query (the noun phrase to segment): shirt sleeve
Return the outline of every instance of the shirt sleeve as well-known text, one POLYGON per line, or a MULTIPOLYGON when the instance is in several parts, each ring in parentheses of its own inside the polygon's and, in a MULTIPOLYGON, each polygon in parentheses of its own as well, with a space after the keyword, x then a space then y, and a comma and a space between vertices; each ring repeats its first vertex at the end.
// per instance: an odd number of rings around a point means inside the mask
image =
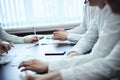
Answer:
MULTIPOLYGON (((78 42, 69 52, 74 51, 78 52, 79 54, 83 54, 87 52, 92 49, 93 46, 96 42, 98 38, 98 29, 96 25, 97 24, 91 24, 91 26, 88 30, 84 35, 78 42)), ((94 20, 93 21, 94 23, 94 20)))
MULTIPOLYGON (((82 55, 71 58, 70 56, 70 58, 66 58, 60 61, 49 62, 49 70, 52 71, 61 69, 66 68, 73 66, 74 66, 79 62, 77 61, 81 61, 78 63, 80 64, 84 63, 92 59, 97 58, 97 56, 92 54, 87 54, 89 55, 82 55), (60 66, 63 65, 65 66, 60 66)), ((86 47, 88 46, 90 48, 92 48, 91 44, 92 45, 96 42, 98 35, 97 29, 95 25, 92 27, 88 29, 90 30, 88 30, 83 38, 79 40, 79 42, 75 45, 71 51, 77 51, 75 52, 79 51, 78 52, 80 51, 82 53, 83 52, 84 54, 85 50, 89 49, 86 47), (91 39, 92 38, 94 40, 94 39, 95 37, 95 41, 92 42, 94 43, 91 43, 92 40, 89 40, 89 37, 91 39), (84 51, 81 50, 84 49, 84 51), (90 43, 90 47, 89 45, 90 43)))
POLYGON ((78 34, 72 33, 68 33, 67 40, 77 43, 83 36, 85 34, 78 34))
POLYGON ((106 56, 108 57, 103 58, 99 58, 92 61, 88 63, 81 65, 75 66, 77 67, 73 67, 66 69, 64 69, 60 70, 61 75, 63 79, 64 80, 109 80, 115 78, 119 78, 120 74, 119 71, 120 73, 120 63, 119 65, 120 61, 120 40, 118 43, 114 48, 110 54, 111 55, 106 56))
MULTIPOLYGON (((100 16, 100 20, 98 17, 97 21, 98 19, 97 23, 92 23, 95 24, 91 26, 83 37, 70 51, 75 51, 79 53, 79 54, 83 54, 87 52, 91 49, 92 50, 91 53, 94 54, 98 55, 99 56, 104 57, 108 55, 114 47, 116 43, 120 40, 120 26, 119 28, 120 24, 119 26, 120 22, 120 16, 116 14, 112 14, 114 13, 110 12, 110 10, 107 12, 104 12, 105 11, 106 11, 106 9, 103 11, 104 13, 100 14, 103 16, 100 16)), ((107 5, 106 7, 108 9, 107 5)))
MULTIPOLYGON (((91 53, 90 54, 82 55, 71 58, 67 58, 60 61, 52 62, 48 65, 51 65, 49 66, 50 70, 57 70, 61 69, 68 68, 75 66, 79 64, 84 64, 94 60, 98 58, 103 58, 109 55, 117 43, 120 39, 120 35, 119 37, 120 31, 120 26, 119 28, 120 19, 119 21, 120 17, 119 19, 120 16, 114 16, 114 17, 111 15, 110 14, 111 18, 108 18, 108 22, 106 19, 107 22, 104 22, 109 24, 104 24, 104 25, 101 29, 99 36, 99 38, 93 48, 91 53), (115 22, 110 22, 113 20, 115 22)), ((98 33, 97 29, 98 30, 96 27, 92 28, 94 27, 89 28, 92 30, 88 33, 93 35, 86 36, 85 34, 85 40, 84 37, 79 41, 84 40, 82 41, 86 40, 88 42, 83 44, 85 44, 85 45, 89 47, 89 43, 94 44, 90 42, 92 41, 93 43, 94 41, 94 37, 98 38, 96 37, 98 37, 97 31, 98 33), (92 31, 96 31, 95 33, 92 31), (93 41, 91 40, 93 37, 93 41), (89 39, 90 36, 90 41, 89 39)), ((81 49, 82 47, 77 46, 79 47, 76 48, 81 49)), ((81 46, 83 43, 84 42, 81 42, 81 46)), ((84 49, 85 46, 83 46, 83 49, 84 49)))
MULTIPOLYGON (((87 15, 86 8, 88 7, 84 6, 84 13, 85 17, 84 15, 83 20, 81 24, 79 24, 81 25, 70 30, 67 30, 68 35, 67 38, 69 41, 78 42, 82 37, 87 30, 88 26, 86 25, 89 25, 85 23, 87 22, 85 21, 89 21, 85 19, 87 19, 86 16, 87 15)), ((89 17, 89 16, 88 15, 88 17, 89 17)), ((90 22, 88 22, 88 23, 89 23, 90 22)))
POLYGON ((84 34, 87 30, 87 28, 86 24, 85 19, 84 19, 81 25, 77 27, 67 31, 68 34, 67 39, 70 41, 77 42, 82 38, 84 34))
POLYGON ((83 55, 72 57, 66 57, 61 60, 56 61, 58 60, 49 62, 49 67, 48 65, 49 69, 48 67, 49 71, 61 70, 59 69, 65 69, 69 68, 74 67, 81 64, 81 65, 90 61, 94 59, 96 59, 100 57, 94 54, 86 54, 88 55, 83 55), (64 65, 64 66, 63 67, 63 65, 64 65))
POLYGON ((86 19, 84 17, 82 24, 81 25, 70 30, 67 30, 68 33, 72 33, 81 34, 85 33, 87 29, 86 23, 86 19))
POLYGON ((19 43, 24 43, 24 37, 19 37, 15 35, 8 34, 8 33, 4 31, 6 30, 3 30, 0 26, 0 34, 1 40, 10 42, 19 43))

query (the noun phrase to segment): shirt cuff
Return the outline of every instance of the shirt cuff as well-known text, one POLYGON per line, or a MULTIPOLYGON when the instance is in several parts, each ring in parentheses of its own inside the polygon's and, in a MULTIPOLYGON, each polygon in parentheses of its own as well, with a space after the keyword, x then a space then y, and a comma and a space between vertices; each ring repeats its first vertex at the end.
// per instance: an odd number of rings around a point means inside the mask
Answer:
POLYGON ((21 38, 17 41, 20 43, 25 43, 24 40, 24 38, 21 38))
POLYGON ((70 41, 75 42, 77 42, 81 39, 82 35, 78 34, 74 34, 68 33, 67 39, 70 41))

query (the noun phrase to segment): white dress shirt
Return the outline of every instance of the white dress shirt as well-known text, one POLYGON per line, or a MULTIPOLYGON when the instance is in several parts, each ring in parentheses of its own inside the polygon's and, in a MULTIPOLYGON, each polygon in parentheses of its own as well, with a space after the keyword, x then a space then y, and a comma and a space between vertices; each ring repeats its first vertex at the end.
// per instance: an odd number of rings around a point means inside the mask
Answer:
POLYGON ((67 38, 70 42, 71 41, 78 42, 84 34, 88 29, 91 22, 96 14, 96 7, 92 7, 88 5, 90 4, 85 4, 84 9, 84 16, 83 21, 80 26, 74 28, 70 30, 67 30, 68 35, 67 38))
MULTIPOLYGON (((89 54, 72 57, 62 59, 64 60, 53 61, 49 62, 49 71, 60 70, 63 80, 106 80, 112 78, 110 77, 111 75, 112 67, 111 67, 108 65, 106 63, 106 61, 104 63, 104 59, 107 60, 108 63, 109 61, 110 58, 106 58, 105 57, 109 55, 109 54, 118 53, 118 51, 117 51, 115 46, 118 42, 120 39, 120 15, 114 14, 113 14, 107 4, 99 13, 96 17, 94 24, 89 29, 82 39, 78 42, 82 44, 79 46, 77 46, 78 50, 78 52, 83 53, 88 50, 92 48, 92 52, 89 54), (108 66, 108 70, 106 67, 108 66), (105 64, 106 66, 104 69, 105 64), (112 49, 114 48, 115 50, 112 49), (102 79, 100 78, 103 77, 102 79), (104 71, 105 70, 107 71, 104 71)), ((110 62, 111 65, 114 64, 115 66, 114 62, 110 62)), ((117 69, 117 67, 115 68, 114 66, 114 69, 117 69)))
POLYGON ((92 54, 97 52, 97 55, 104 56, 108 55, 116 43, 120 38, 119 33, 120 35, 120 27, 118 27, 118 24, 115 24, 120 21, 119 18, 113 17, 115 15, 112 15, 112 12, 110 10, 108 6, 105 6, 103 10, 100 10, 98 7, 97 11, 98 9, 97 13, 98 12, 96 16, 91 24, 89 29, 86 33, 83 38, 79 40, 79 42, 68 52, 73 51, 75 51, 79 53, 79 54, 83 54, 87 52, 92 49, 92 53, 91 51, 92 54), (118 18, 118 22, 117 20, 118 18), (104 48, 103 46, 104 44, 104 48))
POLYGON ((63 78, 63 80, 108 80, 113 79, 120 80, 120 41, 119 41, 112 51, 107 57, 103 58, 98 58, 88 63, 86 63, 82 65, 77 65, 77 66, 66 69, 61 70, 60 73, 61 71, 61 75, 63 78))

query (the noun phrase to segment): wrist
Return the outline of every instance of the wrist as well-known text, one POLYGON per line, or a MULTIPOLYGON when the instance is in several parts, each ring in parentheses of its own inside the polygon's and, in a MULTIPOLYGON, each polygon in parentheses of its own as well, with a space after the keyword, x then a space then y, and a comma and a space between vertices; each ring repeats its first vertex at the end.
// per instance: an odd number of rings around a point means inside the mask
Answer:
POLYGON ((25 37, 24 39, 24 43, 28 43, 27 39, 25 37))
POLYGON ((41 63, 43 64, 42 69, 41 66, 38 66, 38 68, 36 72, 39 74, 49 73, 48 72, 48 62, 43 62, 45 63, 41 63))

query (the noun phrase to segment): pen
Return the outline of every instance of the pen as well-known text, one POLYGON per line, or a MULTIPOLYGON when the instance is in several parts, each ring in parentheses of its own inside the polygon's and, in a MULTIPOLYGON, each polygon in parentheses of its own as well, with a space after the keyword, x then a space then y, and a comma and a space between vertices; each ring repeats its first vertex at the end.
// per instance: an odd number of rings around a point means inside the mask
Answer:
POLYGON ((33 31, 35 36, 36 36, 37 40, 39 41, 39 40, 36 35, 36 32, 35 27, 33 27, 33 31))
POLYGON ((36 31, 34 26, 33 29, 34 35, 36 35, 36 31))

